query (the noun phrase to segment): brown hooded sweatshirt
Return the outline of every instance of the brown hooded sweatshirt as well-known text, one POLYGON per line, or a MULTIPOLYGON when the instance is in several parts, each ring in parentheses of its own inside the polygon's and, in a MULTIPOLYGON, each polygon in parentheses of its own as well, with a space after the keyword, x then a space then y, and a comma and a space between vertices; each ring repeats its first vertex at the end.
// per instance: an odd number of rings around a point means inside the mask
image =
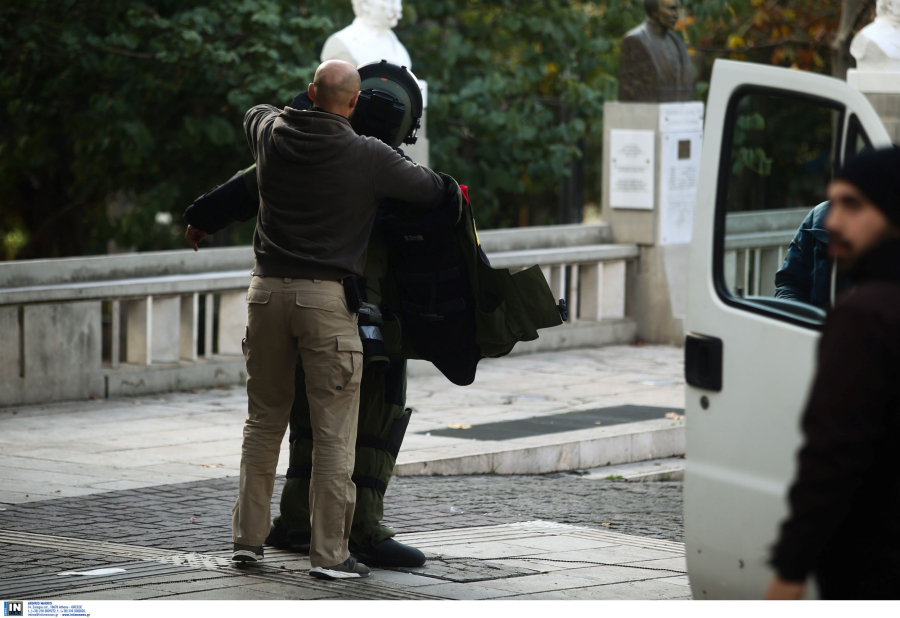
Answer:
POLYGON ((339 280, 351 275, 362 276, 365 265, 367 246, 379 202, 384 198, 392 198, 423 207, 436 208, 443 202, 444 184, 440 177, 428 168, 411 162, 377 139, 356 134, 347 118, 317 109, 302 111, 287 107, 282 111, 270 105, 260 105, 250 109, 245 116, 244 125, 250 148, 257 163, 260 203, 254 242, 257 275, 284 278, 339 280))

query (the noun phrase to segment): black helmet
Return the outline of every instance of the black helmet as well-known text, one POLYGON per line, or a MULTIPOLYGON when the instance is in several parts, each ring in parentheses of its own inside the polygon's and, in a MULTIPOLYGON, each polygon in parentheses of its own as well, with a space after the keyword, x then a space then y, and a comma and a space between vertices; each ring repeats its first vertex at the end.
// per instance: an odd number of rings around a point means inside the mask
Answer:
POLYGON ((359 135, 374 137, 393 147, 398 147, 402 144, 415 144, 417 140, 416 133, 419 127, 423 111, 423 99, 420 85, 413 73, 406 67, 390 63, 386 60, 361 65, 358 69, 361 80, 360 93, 356 109, 351 119, 352 126, 359 135))
MULTIPOLYGON (((416 133, 419 127, 423 111, 423 100, 421 88, 417 79, 405 66, 399 66, 383 60, 362 65, 358 69, 361 80, 360 93, 357 105, 351 119, 352 126, 357 134, 376 138, 395 148, 403 144, 415 144, 417 140, 416 133)), ((314 104, 305 90, 293 100, 290 107, 300 110, 310 109, 314 104)))

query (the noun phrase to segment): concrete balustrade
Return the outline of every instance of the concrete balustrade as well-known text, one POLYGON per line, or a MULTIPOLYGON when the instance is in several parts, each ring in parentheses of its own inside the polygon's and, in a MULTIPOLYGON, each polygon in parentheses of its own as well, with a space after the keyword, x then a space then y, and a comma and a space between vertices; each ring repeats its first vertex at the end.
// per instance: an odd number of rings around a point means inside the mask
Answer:
POLYGON ((775 296, 775 275, 783 263, 787 249, 802 222, 812 208, 800 208, 772 211, 761 211, 746 213, 733 213, 726 216, 726 234, 723 270, 727 287, 734 295, 775 296))
MULTIPOLYGON (((0 263, 0 406, 94 397, 107 397, 206 387, 243 381, 245 377, 241 343, 244 336, 247 312, 245 297, 253 261, 252 247, 89 257, 0 263)), ((638 249, 632 245, 612 245, 607 225, 574 225, 481 232, 481 242, 494 267, 518 271, 536 264, 541 267, 556 298, 567 298, 571 324, 541 332, 541 339, 517 346, 517 353, 632 341, 635 327, 625 316, 626 262, 638 258, 638 249)))

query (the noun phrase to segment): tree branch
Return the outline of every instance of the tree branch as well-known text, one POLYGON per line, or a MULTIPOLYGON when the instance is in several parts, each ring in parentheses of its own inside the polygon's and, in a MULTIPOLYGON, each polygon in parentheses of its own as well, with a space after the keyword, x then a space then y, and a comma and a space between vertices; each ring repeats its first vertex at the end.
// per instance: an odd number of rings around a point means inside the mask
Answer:
POLYGON ((89 42, 87 44, 96 49, 104 52, 129 57, 141 59, 153 59, 154 55, 149 53, 139 52, 133 52, 133 51, 115 48, 105 47, 89 42))
POLYGON ((757 50, 762 50, 775 48, 784 45, 794 45, 811 46, 823 48, 831 48, 828 44, 822 41, 815 41, 807 39, 797 38, 787 38, 781 40, 736 48, 732 48, 720 46, 712 46, 694 45, 693 48, 699 51, 718 53, 745 53, 757 50))
POLYGON ((850 50, 852 39, 851 35, 855 32, 862 18, 871 6, 873 0, 843 0, 840 24, 831 46, 832 58, 832 75, 845 80, 847 71, 852 62, 850 50))

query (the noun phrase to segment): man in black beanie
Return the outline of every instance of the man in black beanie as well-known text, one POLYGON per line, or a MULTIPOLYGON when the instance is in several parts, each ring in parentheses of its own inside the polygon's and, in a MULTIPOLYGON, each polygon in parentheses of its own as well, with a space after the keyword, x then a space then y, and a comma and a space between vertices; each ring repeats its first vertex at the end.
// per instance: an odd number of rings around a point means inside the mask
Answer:
POLYGON ((790 491, 790 515, 783 525, 771 562, 777 572, 766 594, 769 599, 798 599, 803 595, 807 576, 815 573, 823 599, 900 599, 900 477, 895 470, 896 446, 900 439, 900 147, 863 152, 846 165, 827 188, 831 205, 824 225, 829 233, 829 254, 852 279, 855 286, 837 301, 826 322, 818 353, 818 371, 802 421, 805 442, 800 452, 797 477, 790 491))

